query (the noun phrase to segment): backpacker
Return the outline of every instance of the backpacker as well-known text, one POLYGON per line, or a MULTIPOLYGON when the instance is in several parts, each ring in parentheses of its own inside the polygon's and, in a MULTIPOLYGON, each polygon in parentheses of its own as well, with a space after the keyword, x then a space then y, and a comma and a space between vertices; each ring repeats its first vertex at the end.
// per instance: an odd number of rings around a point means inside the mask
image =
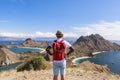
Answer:
POLYGON ((66 54, 65 52, 66 48, 66 44, 63 42, 64 40, 59 41, 55 40, 53 44, 53 49, 54 55, 53 56, 53 60, 59 60, 57 61, 62 60, 65 58, 66 54))

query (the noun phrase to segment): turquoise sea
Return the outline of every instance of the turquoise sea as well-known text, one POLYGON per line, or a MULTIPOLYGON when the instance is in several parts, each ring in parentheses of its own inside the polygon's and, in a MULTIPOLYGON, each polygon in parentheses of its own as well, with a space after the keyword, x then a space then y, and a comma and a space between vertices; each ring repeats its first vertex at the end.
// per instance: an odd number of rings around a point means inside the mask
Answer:
POLYGON ((80 63, 84 61, 89 60, 91 62, 96 63, 94 64, 106 65, 106 63, 109 67, 111 71, 112 72, 116 74, 119 74, 120 76, 120 51, 115 51, 111 52, 106 52, 100 53, 95 55, 94 58, 80 59, 75 62, 80 63))
POLYGON ((16 64, 7 65, 9 66, 0 67, 0 72, 3 71, 14 69, 20 64, 22 63, 14 63, 16 64))
POLYGON ((37 52, 39 53, 44 50, 41 49, 39 48, 33 48, 26 47, 22 48, 10 48, 8 49, 15 53, 28 52, 37 52))

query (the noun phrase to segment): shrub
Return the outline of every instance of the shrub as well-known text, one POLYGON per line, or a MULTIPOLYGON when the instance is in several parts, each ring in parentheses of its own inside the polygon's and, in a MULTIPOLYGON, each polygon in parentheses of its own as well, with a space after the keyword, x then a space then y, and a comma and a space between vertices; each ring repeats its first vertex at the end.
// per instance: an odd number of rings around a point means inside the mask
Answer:
POLYGON ((41 56, 37 57, 31 57, 26 60, 24 60, 26 61, 21 64, 16 68, 18 72, 19 71, 29 70, 27 71, 32 70, 37 70, 46 69, 47 67, 47 63, 45 59, 41 56))

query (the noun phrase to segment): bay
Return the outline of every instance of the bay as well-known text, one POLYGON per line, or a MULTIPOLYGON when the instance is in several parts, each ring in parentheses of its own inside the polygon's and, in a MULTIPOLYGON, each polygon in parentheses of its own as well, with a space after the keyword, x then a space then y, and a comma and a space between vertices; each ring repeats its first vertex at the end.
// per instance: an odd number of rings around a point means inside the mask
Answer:
POLYGON ((87 60, 96 64, 103 65, 108 65, 111 71, 112 72, 120 75, 120 51, 114 51, 110 52, 106 52, 100 53, 95 55, 94 58, 80 59, 75 62, 80 63, 87 60))

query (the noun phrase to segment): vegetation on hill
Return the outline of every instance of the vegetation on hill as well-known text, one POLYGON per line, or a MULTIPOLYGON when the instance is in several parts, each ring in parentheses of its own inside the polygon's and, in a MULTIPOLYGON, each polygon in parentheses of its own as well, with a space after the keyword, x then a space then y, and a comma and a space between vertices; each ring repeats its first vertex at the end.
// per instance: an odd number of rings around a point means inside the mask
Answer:
POLYGON ((37 57, 31 57, 26 60, 24 61, 26 62, 24 62, 20 65, 17 67, 17 71, 21 71, 28 70, 28 71, 31 70, 40 70, 48 68, 47 67, 47 63, 45 59, 41 56, 37 57))

